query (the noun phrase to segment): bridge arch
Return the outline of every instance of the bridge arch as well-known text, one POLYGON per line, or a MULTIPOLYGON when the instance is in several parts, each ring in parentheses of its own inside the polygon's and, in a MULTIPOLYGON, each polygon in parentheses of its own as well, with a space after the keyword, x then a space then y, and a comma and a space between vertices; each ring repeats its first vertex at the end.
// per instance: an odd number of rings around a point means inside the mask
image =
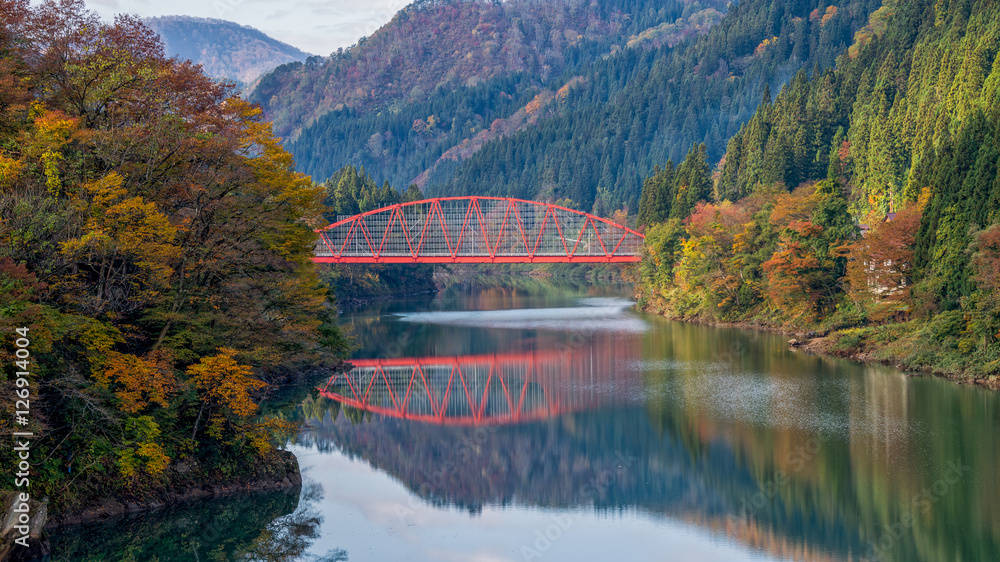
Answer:
POLYGON ((512 198, 467 196, 435 198, 392 205, 341 219, 316 231, 320 234, 313 261, 320 263, 606 263, 639 261, 644 237, 641 233, 603 218, 557 205, 512 198))
POLYGON ((350 371, 334 373, 328 381, 318 388, 321 396, 348 406, 383 416, 443 425, 499 425, 543 420, 566 413, 588 410, 612 404, 628 404, 641 395, 642 377, 635 361, 618 361, 624 357, 633 357, 640 353, 637 338, 625 342, 611 337, 600 340, 600 344, 591 348, 553 352, 530 352, 480 355, 388 358, 384 359, 352 359, 350 371))

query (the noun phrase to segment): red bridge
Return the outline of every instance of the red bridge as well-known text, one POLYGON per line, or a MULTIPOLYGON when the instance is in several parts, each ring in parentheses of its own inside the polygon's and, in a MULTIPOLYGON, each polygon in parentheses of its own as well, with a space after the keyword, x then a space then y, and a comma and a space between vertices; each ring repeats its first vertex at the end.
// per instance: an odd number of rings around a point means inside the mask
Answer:
POLYGON ((517 199, 473 196, 438 198, 398 204, 345 218, 317 231, 321 235, 312 261, 320 263, 598 263, 639 261, 644 236, 636 231, 596 216, 556 205, 517 199))
POLYGON ((354 368, 346 373, 336 373, 319 390, 324 397, 361 410, 402 419, 449 425, 508 424, 546 419, 559 414, 590 409, 604 404, 629 402, 641 394, 642 380, 634 361, 627 361, 636 352, 635 345, 609 340, 597 348, 562 352, 385 359, 351 360, 354 368))

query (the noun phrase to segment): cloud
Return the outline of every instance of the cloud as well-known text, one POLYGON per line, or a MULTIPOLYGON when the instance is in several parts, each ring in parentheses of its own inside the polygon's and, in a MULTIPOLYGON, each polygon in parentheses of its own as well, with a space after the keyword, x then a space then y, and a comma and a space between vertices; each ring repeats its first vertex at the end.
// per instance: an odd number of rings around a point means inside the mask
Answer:
POLYGON ((360 3, 355 0, 294 0, 290 2, 275 0, 175 0, 169 3, 159 3, 146 0, 86 0, 88 7, 109 20, 117 13, 130 13, 145 17, 171 15, 183 15, 223 19, 254 27, 279 40, 316 54, 328 54, 340 47, 348 47, 364 36, 370 35, 390 20, 410 0, 373 0, 360 3))
POLYGON ((118 0, 92 0, 87 3, 90 8, 96 11, 98 7, 115 12, 121 12, 126 11, 118 0))
POLYGON ((449 550, 437 549, 428 549, 426 552, 428 559, 444 562, 514 562, 513 558, 507 557, 483 550, 471 553, 467 552, 458 552, 449 550))

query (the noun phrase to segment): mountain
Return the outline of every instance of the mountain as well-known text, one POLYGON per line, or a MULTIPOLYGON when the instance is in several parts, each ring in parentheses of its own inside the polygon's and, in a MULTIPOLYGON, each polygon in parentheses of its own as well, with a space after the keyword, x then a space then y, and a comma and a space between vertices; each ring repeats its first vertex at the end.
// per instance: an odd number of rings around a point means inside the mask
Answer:
POLYGON ((713 163, 722 156, 728 139, 751 117, 767 88, 776 91, 801 69, 829 68, 880 4, 873 0, 842 0, 829 4, 815 0, 748 0, 732 5, 722 2, 665 2, 612 0, 485 3, 466 0, 442 0, 411 5, 365 42, 330 59, 281 67, 263 79, 250 100, 261 103, 296 159, 299 170, 321 181, 347 164, 363 167, 376 178, 401 186, 414 181, 430 195, 481 194, 553 200, 605 214, 622 207, 636 210, 643 177, 670 159, 679 160, 697 143, 706 143, 706 157, 713 163), (523 54, 514 67, 500 55, 517 45, 523 54), (491 30, 489 37, 476 30, 487 20, 491 30), (575 45, 563 40, 582 28, 575 45), (312 111, 298 122, 290 116, 312 111))
MULTIPOLYGON (((479 0, 419 0, 400 11, 389 23, 351 48, 333 53, 329 58, 304 65, 284 65, 262 81, 250 98, 263 106, 279 135, 296 137, 303 127, 329 111, 346 109, 362 113, 394 111, 407 104, 420 103, 503 76, 520 73, 540 84, 558 76, 578 58, 590 61, 610 48, 612 42, 625 40, 629 31, 681 17, 688 2, 669 0, 636 22, 631 20, 644 0, 603 0, 599 2, 568 0, 494 2, 479 0)), ((724 9, 725 2, 717 0, 706 3, 724 9)))
POLYGON ((820 3, 791 0, 748 0, 731 7, 724 18, 705 35, 674 47, 625 49, 621 54, 597 62, 588 71, 587 86, 569 95, 565 109, 554 113, 536 126, 495 142, 464 162, 448 177, 439 177, 434 182, 442 187, 432 192, 451 195, 475 185, 489 195, 567 199, 584 208, 605 216, 620 208, 636 209, 643 178, 669 160, 678 161, 696 144, 704 143, 707 162, 717 162, 724 153, 726 140, 751 116, 759 101, 800 70, 829 67, 878 5, 870 0, 833 2, 829 7, 837 16, 826 21, 810 17, 820 3))
POLYGON ((182 16, 167 16, 143 19, 144 23, 160 35, 165 44, 168 55, 201 64, 205 73, 214 78, 226 78, 242 84, 250 84, 262 74, 286 63, 307 60, 311 55, 292 46, 272 38, 257 29, 223 20, 182 16))
POLYGON ((700 3, 675 0, 655 4, 648 0, 603 0, 597 3, 574 0, 488 2, 472 0, 419 1, 400 11, 388 24, 350 49, 306 64, 289 64, 264 77, 248 99, 261 104, 268 118, 274 120, 277 133, 298 143, 293 148, 299 168, 322 180, 349 163, 373 169, 376 177, 402 186, 416 179, 450 150, 464 158, 492 138, 474 138, 488 130, 496 137, 535 123, 544 114, 535 111, 581 84, 573 78, 602 57, 621 50, 630 40, 635 45, 673 44, 719 21, 728 1, 710 0, 700 3), (475 145, 459 147, 464 140, 475 145))

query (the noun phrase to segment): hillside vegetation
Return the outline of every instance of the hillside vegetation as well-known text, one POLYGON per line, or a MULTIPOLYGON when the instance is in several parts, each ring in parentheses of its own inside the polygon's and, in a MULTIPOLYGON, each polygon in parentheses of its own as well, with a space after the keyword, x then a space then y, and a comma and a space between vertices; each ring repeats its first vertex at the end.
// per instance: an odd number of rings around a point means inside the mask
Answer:
MULTIPOLYGON (((0 251, 0 386, 7 397, 21 392, 28 408, 3 400, 0 430, 31 432, 31 497, 51 497, 53 512, 113 497, 132 501, 171 487, 257 477, 281 460, 274 447, 293 427, 279 419, 260 415, 260 405, 270 391, 304 370, 328 367, 345 348, 326 289, 310 260, 316 239, 313 229, 322 223, 322 190, 292 169, 292 162, 256 109, 190 64, 167 58, 155 33, 128 16, 105 25, 80 2, 46 2, 34 8, 25 0, 0 0, 0 251)), ((0 458, 9 467, 18 463, 14 449, 3 447, 0 458)))
POLYGON ((705 144, 706 159, 714 163, 722 156, 727 140, 751 117, 760 100, 800 70, 830 67, 878 4, 869 0, 842 1, 830 3, 793 0, 747 0, 731 6, 724 18, 705 35, 673 47, 631 48, 581 70, 584 86, 570 92, 563 106, 533 127, 490 144, 458 166, 449 177, 439 177, 429 192, 453 195, 470 189, 484 194, 571 200, 577 207, 604 215, 625 206, 635 214, 643 179, 658 165, 679 161, 694 145, 705 144))
MULTIPOLYGON (((350 48, 304 64, 287 64, 264 78, 250 96, 250 100, 260 104, 280 135, 296 138, 305 126, 327 112, 346 109, 362 114, 389 110, 394 113, 409 103, 421 103, 494 78, 519 73, 530 77, 536 86, 560 75, 577 56, 593 59, 592 44, 610 47, 611 42, 637 26, 629 17, 639 13, 644 0, 606 0, 594 3, 575 0, 493 2, 478 0, 419 0, 400 11, 393 19, 369 37, 350 48)), ((642 18, 657 22, 681 16, 684 2, 669 0, 642 18)), ((349 162, 337 162, 332 169, 338 169, 349 162)))
POLYGON ((642 289, 646 306, 672 315, 730 321, 751 321, 802 329, 834 330, 825 349, 954 374, 963 373, 995 382, 1000 368, 1000 112, 1000 8, 996 3, 968 0, 901 2, 886 0, 838 59, 836 68, 811 75, 799 73, 772 102, 765 98, 750 121, 731 139, 712 200, 674 212, 676 197, 649 180, 640 214, 649 223, 642 289))
POLYGON ((723 153, 727 141, 754 112, 769 85, 775 91, 799 70, 831 66, 879 4, 873 0, 845 0, 828 4, 819 1, 749 0, 733 5, 722 1, 668 2, 604 0, 587 4, 569 1, 488 3, 460 0, 414 3, 366 41, 321 63, 285 66, 264 78, 251 96, 277 121, 300 170, 322 180, 348 164, 365 167, 377 180, 404 186, 414 181, 430 195, 506 195, 561 202, 603 215, 626 206, 635 214, 643 178, 668 159, 679 161, 695 144, 706 143, 706 157, 714 163, 723 153))

